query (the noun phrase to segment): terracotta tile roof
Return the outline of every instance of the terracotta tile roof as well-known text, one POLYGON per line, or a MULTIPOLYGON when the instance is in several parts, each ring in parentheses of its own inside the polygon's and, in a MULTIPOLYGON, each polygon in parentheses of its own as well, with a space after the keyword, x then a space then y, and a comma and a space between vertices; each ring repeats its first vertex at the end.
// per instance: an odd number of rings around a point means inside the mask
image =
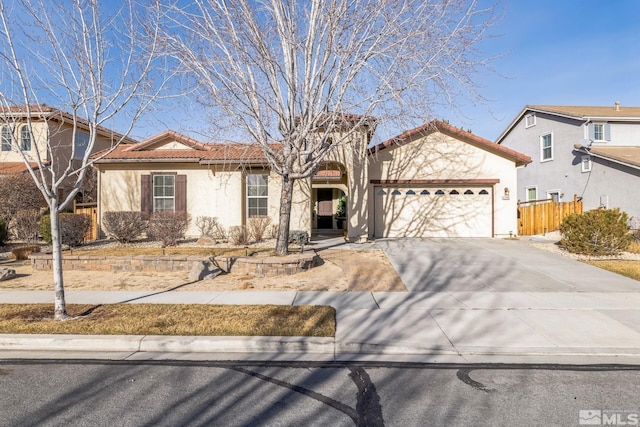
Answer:
POLYGON ((640 147, 629 147, 613 146, 603 147, 597 146, 599 147, 591 147, 588 151, 597 157, 608 159, 627 164, 640 169, 640 147))
MULTIPOLYGON (((107 150, 94 154, 94 158, 103 157, 96 163, 106 163, 136 161, 145 161, 156 162, 181 160, 189 162, 218 163, 223 163, 239 161, 257 161, 262 162, 266 160, 260 145, 256 143, 252 144, 232 143, 202 143, 173 131, 168 131, 133 145, 120 146, 108 154, 104 154, 107 150), (165 139, 179 142, 189 147, 185 149, 161 149, 155 150, 146 148, 165 139)), ((277 150, 282 149, 278 143, 271 146, 277 150)))
POLYGON ((425 136, 434 132, 438 131, 463 141, 487 150, 501 156, 514 160, 517 165, 524 165, 531 162, 531 158, 524 154, 500 145, 471 133, 455 127, 438 120, 434 120, 416 128, 406 131, 399 135, 373 147, 369 151, 370 155, 387 148, 408 142, 415 136, 425 136))
POLYGON ((542 111, 551 113, 571 116, 582 119, 595 118, 636 118, 640 119, 640 107, 625 107, 619 106, 617 109, 615 105, 611 106, 564 106, 542 105, 527 105, 524 110, 531 110, 542 111))
MULTIPOLYGON (((23 162, 0 162, 0 175, 6 175, 24 172, 28 171, 27 170, 27 165, 23 162)), ((37 163, 30 163, 30 167, 33 169, 37 169, 38 167, 37 163)))

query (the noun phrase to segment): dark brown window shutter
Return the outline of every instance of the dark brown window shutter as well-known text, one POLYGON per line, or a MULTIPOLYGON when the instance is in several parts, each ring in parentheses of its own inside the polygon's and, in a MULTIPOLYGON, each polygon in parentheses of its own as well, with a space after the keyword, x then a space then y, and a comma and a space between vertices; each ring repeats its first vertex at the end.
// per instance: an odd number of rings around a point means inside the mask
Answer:
POLYGON ((187 212, 187 175, 176 175, 175 184, 175 208, 176 212, 187 212))
POLYGON ((141 175, 141 211, 145 214, 150 215, 152 211, 153 198, 152 193, 152 175, 141 175))

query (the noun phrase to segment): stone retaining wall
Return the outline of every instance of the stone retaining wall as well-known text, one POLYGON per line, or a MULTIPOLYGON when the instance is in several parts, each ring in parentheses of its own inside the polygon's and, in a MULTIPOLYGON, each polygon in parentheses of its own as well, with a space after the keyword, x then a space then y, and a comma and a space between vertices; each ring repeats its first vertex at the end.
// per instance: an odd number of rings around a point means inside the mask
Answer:
MULTIPOLYGON (((106 271, 121 272, 125 271, 142 272, 188 272, 193 268, 194 264, 202 262, 211 263, 226 272, 254 275, 259 277, 285 275, 289 275, 308 270, 317 265, 315 252, 309 252, 302 254, 293 254, 282 257, 216 257, 167 255, 163 256, 140 255, 131 257, 125 256, 64 255, 63 260, 63 269, 87 271, 106 271)), ((32 268, 36 270, 47 271, 52 270, 52 254, 38 253, 30 255, 32 268)))

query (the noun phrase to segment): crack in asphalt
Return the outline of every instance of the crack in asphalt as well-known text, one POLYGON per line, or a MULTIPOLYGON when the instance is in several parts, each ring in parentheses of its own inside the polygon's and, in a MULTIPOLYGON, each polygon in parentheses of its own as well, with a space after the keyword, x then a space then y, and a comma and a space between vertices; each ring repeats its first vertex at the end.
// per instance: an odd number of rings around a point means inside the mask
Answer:
POLYGON ((384 421, 382 413, 382 408, 380 402, 380 398, 374 385, 365 369, 361 368, 348 368, 351 372, 349 376, 354 382, 358 389, 356 410, 358 414, 358 420, 355 426, 362 427, 384 427, 384 421))
POLYGON ((321 394, 300 386, 295 385, 270 377, 261 374, 250 370, 239 367, 232 367, 230 369, 271 383, 291 390, 311 398, 329 406, 345 414, 351 418, 355 424, 359 426, 359 415, 356 410, 349 406, 321 394))
POLYGON ((309 389, 258 373, 251 370, 236 366, 228 368, 244 374, 291 390, 311 398, 329 406, 349 416, 357 427, 384 427, 384 422, 379 395, 367 372, 361 367, 353 368, 349 368, 350 372, 349 376, 356 385, 358 390, 357 397, 357 403, 355 409, 347 405, 309 389))
POLYGON ((470 374, 474 369, 463 368, 458 370, 456 374, 457 378, 461 380, 464 383, 468 385, 477 390, 482 391, 486 393, 491 393, 496 391, 489 388, 480 382, 473 380, 470 376, 470 374))

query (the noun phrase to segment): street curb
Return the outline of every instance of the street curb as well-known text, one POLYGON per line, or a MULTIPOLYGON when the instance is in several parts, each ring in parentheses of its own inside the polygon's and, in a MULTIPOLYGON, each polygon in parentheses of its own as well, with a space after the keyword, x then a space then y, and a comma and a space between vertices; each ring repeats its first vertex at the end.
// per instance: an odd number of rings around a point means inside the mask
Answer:
POLYGON ((184 336, 104 335, 62 335, 26 334, 0 334, 0 350, 39 351, 45 350, 52 351, 84 351, 107 352, 164 352, 187 353, 286 353, 334 354, 335 341, 333 337, 292 337, 268 336, 250 337, 184 336))

